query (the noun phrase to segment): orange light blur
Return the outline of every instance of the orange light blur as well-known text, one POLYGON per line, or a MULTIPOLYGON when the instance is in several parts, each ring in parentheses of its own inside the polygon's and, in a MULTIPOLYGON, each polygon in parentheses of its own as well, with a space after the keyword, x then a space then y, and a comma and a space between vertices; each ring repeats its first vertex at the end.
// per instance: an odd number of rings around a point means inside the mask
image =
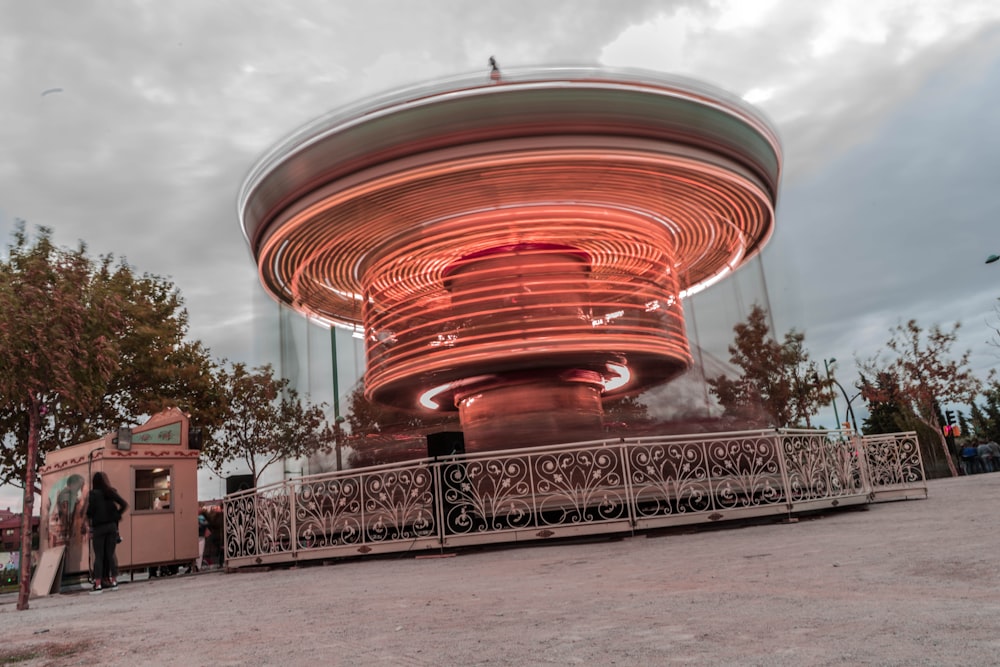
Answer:
MULTIPOLYGON (((564 422, 586 427, 594 415, 593 397, 643 390, 683 372, 691 363, 681 306, 682 297, 723 277, 760 249, 772 233, 781 154, 774 133, 753 111, 722 95, 690 84, 590 70, 576 78, 564 71, 550 81, 536 71, 505 78, 503 85, 472 85, 376 102, 317 126, 263 162, 244 187, 241 215, 265 287, 275 298, 321 321, 359 327, 367 345, 366 392, 375 400, 411 409, 458 409, 487 449, 500 437, 489 422, 520 395, 564 411, 564 422)), ((546 420, 535 414, 532 429, 546 420)))

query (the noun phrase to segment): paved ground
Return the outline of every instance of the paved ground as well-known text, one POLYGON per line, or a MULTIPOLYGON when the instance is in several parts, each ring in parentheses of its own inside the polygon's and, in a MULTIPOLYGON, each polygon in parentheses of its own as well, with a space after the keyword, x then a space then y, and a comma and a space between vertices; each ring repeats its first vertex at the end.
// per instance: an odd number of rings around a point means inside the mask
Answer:
POLYGON ((388 665, 995 665, 1000 663, 1000 477, 1000 473, 930 482, 930 499, 873 505, 869 510, 847 510, 798 521, 603 541, 462 552, 452 557, 363 560, 295 569, 229 574, 218 572, 123 584, 121 590, 96 596, 79 593, 33 599, 30 611, 16 612, 13 595, 0 597, 0 665, 78 665, 388 665))

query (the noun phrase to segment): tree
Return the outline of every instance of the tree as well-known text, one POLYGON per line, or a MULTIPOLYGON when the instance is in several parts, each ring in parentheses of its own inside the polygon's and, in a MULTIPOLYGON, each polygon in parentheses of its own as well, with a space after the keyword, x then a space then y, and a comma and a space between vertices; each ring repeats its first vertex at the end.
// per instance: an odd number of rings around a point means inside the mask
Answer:
POLYGON ((335 441, 335 431, 325 420, 323 405, 311 405, 300 400, 298 392, 289 386, 289 380, 282 378, 276 379, 270 364, 249 371, 243 363, 233 363, 231 372, 221 367, 217 374, 217 382, 222 395, 222 411, 221 424, 211 440, 203 444, 202 460, 219 475, 226 462, 237 459, 244 461, 250 469, 256 486, 261 475, 269 466, 282 459, 312 455, 320 451, 329 451, 335 441))
POLYGON ((970 423, 976 437, 982 440, 1000 442, 1000 382, 994 380, 982 393, 985 402, 982 407, 973 402, 970 407, 970 423))
POLYGON ((862 375, 860 384, 863 398, 867 401, 869 414, 862 423, 862 431, 867 435, 898 432, 902 430, 908 430, 904 426, 907 416, 904 412, 906 406, 898 392, 898 382, 893 375, 887 372, 879 372, 875 377, 870 379, 862 375))
POLYGON ((904 325, 900 324, 890 330, 891 336, 886 345, 887 359, 881 359, 881 353, 859 364, 863 377, 869 379, 861 384, 866 402, 894 400, 911 411, 914 417, 935 434, 951 475, 956 476, 957 470, 945 436, 938 423, 937 406, 941 404, 972 402, 980 387, 980 381, 973 376, 968 363, 970 352, 966 351, 957 361, 951 358, 951 348, 957 339, 960 323, 956 323, 948 332, 935 324, 925 333, 914 319, 904 325), (884 386, 870 379, 880 377, 880 373, 893 379, 896 386, 884 386))
MULTIPOLYGON (((187 312, 173 283, 148 274, 138 278, 130 266, 121 263, 101 286, 107 296, 118 304, 118 322, 116 332, 108 339, 114 343, 115 359, 111 375, 101 388, 101 395, 84 409, 55 396, 46 406, 46 414, 39 424, 39 452, 41 456, 59 447, 95 439, 124 425, 137 424, 145 417, 173 405, 188 414, 193 424, 203 427, 203 432, 210 434, 220 422, 220 397, 215 384, 214 363, 200 342, 185 340, 188 328, 187 312)), ((14 446, 5 449, 0 460, 0 483, 18 484, 26 459, 26 431, 22 426, 25 416, 20 406, 12 405, 0 410, 0 428, 14 446)))
POLYGON ((127 266, 117 273, 113 286, 124 298, 125 334, 119 339, 119 365, 109 383, 98 409, 81 419, 75 414, 61 420, 58 441, 77 442, 92 439, 115 429, 122 424, 135 424, 143 415, 150 415, 172 406, 187 413, 192 423, 201 427, 208 438, 221 420, 221 397, 216 385, 215 364, 201 342, 187 340, 188 316, 179 293, 170 281, 147 274, 138 277, 127 266))
POLYGON ((612 399, 604 403, 604 420, 606 424, 621 424, 631 428, 644 425, 650 421, 648 407, 635 396, 628 395, 612 399))
POLYGON ((353 389, 348 398, 346 420, 350 433, 351 453, 348 459, 349 467, 363 467, 423 457, 427 455, 426 434, 433 431, 460 429, 457 412, 412 412, 375 402, 366 397, 363 381, 353 389))
POLYGON ((37 241, 32 247, 20 223, 5 262, 0 263, 0 395, 3 414, 0 424, 5 428, 3 442, 3 467, 6 479, 16 478, 23 487, 21 563, 21 581, 17 609, 27 609, 30 577, 30 540, 41 431, 55 410, 86 415, 97 408, 118 365, 119 341, 124 329, 124 303, 119 292, 110 287, 116 275, 107 257, 95 268, 87 256, 83 243, 74 251, 59 250, 51 243, 51 230, 39 227, 37 241))
POLYGON ((754 305, 746 321, 734 325, 735 343, 729 346, 730 362, 742 371, 740 376, 734 379, 721 375, 708 381, 711 391, 718 399, 725 411, 725 416, 738 419, 747 425, 783 427, 804 425, 811 428, 810 418, 820 406, 830 400, 830 382, 820 378, 818 371, 804 347, 804 334, 793 329, 786 334, 781 344, 772 337, 767 322, 767 311, 758 305, 754 305))
MULTIPOLYGON (((995 333, 994 337, 987 341, 987 343, 995 347, 1000 348, 1000 303, 994 303, 993 316, 994 320, 992 324, 987 319, 987 324, 993 329, 995 333)), ((998 297, 998 301, 1000 301, 1000 297, 998 297)))
MULTIPOLYGON (((218 422, 219 397, 214 384, 213 364, 200 342, 186 342, 187 314, 174 284, 152 275, 138 276, 128 264, 106 256, 95 262, 87 257, 85 244, 72 251, 54 247, 49 228, 38 228, 35 244, 30 245, 23 222, 19 222, 6 261, 0 263, 0 395, 5 400, 0 401, 0 483, 11 483, 25 488, 24 516, 31 517, 37 469, 46 453, 60 447, 92 439, 172 405, 188 412, 196 424, 212 426, 218 422)), ((30 566, 30 558, 23 557, 21 563, 30 566)))
POLYGON ((372 401, 366 397, 364 383, 359 383, 348 397, 348 410, 345 416, 352 435, 362 437, 372 434, 412 432, 419 433, 431 428, 437 428, 447 425, 455 425, 458 416, 453 412, 428 412, 420 413, 407 411, 372 401))
POLYGON ((361 436, 386 432, 410 430, 423 426, 423 421, 415 414, 369 400, 365 395, 365 388, 363 383, 359 383, 348 395, 346 420, 352 435, 361 436))

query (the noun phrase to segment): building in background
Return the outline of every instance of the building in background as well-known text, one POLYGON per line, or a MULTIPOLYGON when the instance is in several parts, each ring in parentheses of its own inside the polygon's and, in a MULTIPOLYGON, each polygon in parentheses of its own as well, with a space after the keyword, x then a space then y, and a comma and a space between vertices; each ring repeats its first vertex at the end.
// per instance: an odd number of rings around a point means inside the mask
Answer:
MULTIPOLYGON (((0 509, 0 591, 16 590, 19 581, 21 539, 22 533, 22 515, 8 509, 0 509)), ((32 554, 32 561, 37 562, 37 554, 39 543, 39 533, 40 519, 36 516, 31 520, 32 532, 31 546, 32 554)))

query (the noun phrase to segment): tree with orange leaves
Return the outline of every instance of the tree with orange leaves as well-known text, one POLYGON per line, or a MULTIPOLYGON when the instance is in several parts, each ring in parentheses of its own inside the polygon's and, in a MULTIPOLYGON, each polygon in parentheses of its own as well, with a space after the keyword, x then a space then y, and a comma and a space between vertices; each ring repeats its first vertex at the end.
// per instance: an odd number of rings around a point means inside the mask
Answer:
POLYGON ((862 396, 870 403, 892 401, 911 411, 916 418, 935 433, 952 476, 957 476, 957 470, 945 436, 938 421, 938 406, 953 403, 971 403, 980 390, 981 384, 969 367, 970 350, 956 360, 952 358, 951 348, 956 341, 960 323, 956 322, 950 330, 945 330, 935 323, 926 332, 912 319, 905 324, 899 324, 890 330, 891 336, 883 351, 859 365, 862 376, 862 396), (885 378, 892 378, 895 384, 886 385, 885 378))

